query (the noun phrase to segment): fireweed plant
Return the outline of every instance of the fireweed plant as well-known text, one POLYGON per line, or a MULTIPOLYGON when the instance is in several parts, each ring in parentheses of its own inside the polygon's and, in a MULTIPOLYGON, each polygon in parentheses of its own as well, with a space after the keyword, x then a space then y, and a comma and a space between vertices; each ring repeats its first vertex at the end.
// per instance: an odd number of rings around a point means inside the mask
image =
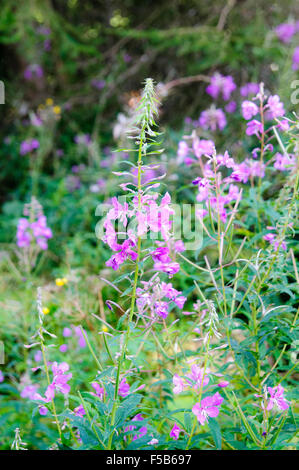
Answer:
MULTIPOLYGON (((187 183, 176 194, 187 189, 192 201, 197 200, 194 213, 202 229, 202 244, 190 251, 185 240, 175 236, 174 225, 176 215, 171 195, 164 188, 163 175, 153 177, 163 150, 159 148, 161 137, 156 124, 159 108, 153 80, 146 79, 142 95, 134 116, 134 126, 127 131, 132 145, 122 150, 130 156, 122 162, 130 170, 114 172, 117 177, 125 179, 119 186, 122 194, 113 198, 97 233, 108 250, 105 273, 101 280, 110 290, 100 316, 92 315, 102 326, 95 337, 79 324, 62 328, 63 344, 56 350, 57 337, 49 331, 48 309, 43 303, 44 288, 38 290, 37 306, 38 320, 35 332, 26 346, 36 363, 31 376, 18 388, 21 398, 36 404, 34 414, 49 422, 51 440, 49 447, 55 449, 234 449, 283 449, 296 447, 295 379, 297 365, 298 275, 292 237, 296 229, 298 182, 298 122, 285 118, 284 108, 278 96, 265 93, 263 85, 252 84, 250 100, 246 89, 240 94, 245 98, 241 106, 245 133, 252 142, 252 154, 241 162, 227 151, 219 155, 211 133, 224 126, 222 114, 209 112, 202 117, 202 128, 197 127, 180 141, 178 149, 178 168, 190 170, 187 183), (79 352, 87 349, 94 365, 84 385, 76 383, 76 364, 59 359, 75 341, 79 352), (278 180, 278 198, 271 200, 272 180, 278 180), (108 317, 116 312, 120 314, 117 325, 108 317), (284 296, 291 300, 284 304, 284 296)), ((47 240, 53 236, 36 200, 18 223, 17 243, 20 250, 47 250, 47 240)), ((236 88, 232 78, 215 74, 207 91, 214 99, 221 96, 228 101, 236 88)), ((11 448, 23 450, 28 437, 17 427, 11 448)), ((68 278, 56 278, 57 289, 68 289, 68 278)), ((7 379, 0 372, 0 383, 7 379)))

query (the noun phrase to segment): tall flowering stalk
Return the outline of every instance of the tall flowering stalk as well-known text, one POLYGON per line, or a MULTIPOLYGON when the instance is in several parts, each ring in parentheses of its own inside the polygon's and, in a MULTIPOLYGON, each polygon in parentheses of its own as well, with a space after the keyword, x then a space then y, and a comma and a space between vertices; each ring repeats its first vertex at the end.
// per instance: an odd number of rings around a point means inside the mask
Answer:
MULTIPOLYGON (((146 156, 148 147, 153 140, 158 134, 153 128, 156 124, 155 119, 158 113, 157 100, 154 88, 154 84, 151 78, 146 79, 141 101, 136 111, 136 117, 134 123, 134 127, 132 131, 135 142, 138 146, 137 175, 137 214, 141 214, 142 204, 142 186, 141 182, 142 170, 142 158, 146 156)), ((139 272, 139 267, 141 248, 141 235, 137 235, 137 255, 135 255, 136 263, 132 290, 131 303, 129 312, 128 323, 121 349, 121 352, 118 361, 115 389, 114 402, 111 418, 111 427, 115 422, 115 418, 120 381, 120 375, 123 362, 125 358, 127 346, 130 334, 131 323, 133 318, 136 300, 136 294, 139 272)), ((108 448, 110 450, 113 436, 113 430, 108 441, 108 448)))

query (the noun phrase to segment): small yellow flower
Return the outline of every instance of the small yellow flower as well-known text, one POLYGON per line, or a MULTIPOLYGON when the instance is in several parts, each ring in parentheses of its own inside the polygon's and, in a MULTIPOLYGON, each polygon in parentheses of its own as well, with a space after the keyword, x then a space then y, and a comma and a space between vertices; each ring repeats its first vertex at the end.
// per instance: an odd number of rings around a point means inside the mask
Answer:
POLYGON ((52 98, 47 98, 46 101, 46 105, 51 106, 55 103, 54 102, 52 98))
POLYGON ((55 281, 56 285, 59 286, 64 286, 68 282, 67 278, 57 278, 55 281))
POLYGON ((53 107, 53 112, 58 115, 61 113, 61 107, 56 105, 56 106, 53 107))
POLYGON ((43 309, 42 307, 42 311, 44 315, 50 314, 49 313, 50 311, 48 307, 44 307, 43 309))
POLYGON ((105 325, 102 326, 102 331, 104 332, 108 332, 108 327, 105 325))

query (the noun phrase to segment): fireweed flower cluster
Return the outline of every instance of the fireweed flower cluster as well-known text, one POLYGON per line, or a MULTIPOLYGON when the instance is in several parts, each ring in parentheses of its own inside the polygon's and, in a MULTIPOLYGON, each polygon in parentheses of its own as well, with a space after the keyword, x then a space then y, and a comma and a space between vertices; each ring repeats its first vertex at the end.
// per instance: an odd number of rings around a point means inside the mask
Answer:
POLYGON ((276 230, 275 227, 268 226, 267 229, 272 231, 263 236, 263 239, 270 243, 270 245, 273 245, 275 250, 276 251, 279 247, 283 250, 285 251, 287 248, 287 246, 285 242, 279 240, 279 236, 277 234, 272 232, 276 230))
POLYGON ((230 99, 232 92, 236 89, 236 85, 234 81, 232 76, 224 76, 217 72, 211 77, 210 83, 206 89, 206 92, 215 99, 222 95, 222 97, 226 102, 230 99))
POLYGON ((151 319, 155 320, 159 317, 163 319, 167 318, 172 304, 175 304, 178 308, 182 309, 186 300, 187 300, 180 291, 174 289, 171 283, 161 282, 158 276, 147 282, 142 281, 143 288, 138 287, 136 292, 137 298, 136 302, 139 315, 143 315, 147 314, 151 319))
POLYGON ((25 155, 39 148, 40 145, 38 140, 36 139, 30 139, 22 142, 20 146, 20 153, 21 155, 25 155))
POLYGON ((36 243, 37 246, 42 250, 47 250, 48 246, 48 239, 52 238, 53 235, 51 229, 47 226, 47 222, 46 217, 42 212, 42 208, 38 202, 34 198, 31 203, 24 208, 24 213, 25 217, 20 218, 18 222, 17 233, 17 245, 21 248, 29 247, 32 243, 36 243))

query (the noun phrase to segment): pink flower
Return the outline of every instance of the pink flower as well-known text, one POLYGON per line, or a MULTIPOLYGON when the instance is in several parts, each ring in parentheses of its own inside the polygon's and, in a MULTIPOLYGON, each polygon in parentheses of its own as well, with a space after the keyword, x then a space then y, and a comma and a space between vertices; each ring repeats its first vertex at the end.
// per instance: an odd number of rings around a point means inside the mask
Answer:
POLYGON ((259 91, 259 85, 258 83, 250 82, 240 88, 240 92, 241 96, 246 97, 250 95, 256 95, 259 91))
POLYGON ((284 171, 291 170, 295 163, 295 157, 292 155, 283 155, 279 153, 278 152, 275 156, 274 168, 280 171, 284 171))
POLYGON ((296 71, 297 70, 299 69, 299 46, 297 47, 296 47, 293 54, 293 58, 292 61, 293 61, 292 65, 292 69, 296 71))
POLYGON ((193 382, 187 381, 188 385, 194 389, 195 390, 199 390, 203 385, 203 387, 209 384, 209 378, 207 374, 208 371, 206 370, 204 378, 203 375, 204 369, 199 367, 195 364, 194 363, 191 367, 191 373, 187 374, 187 377, 193 382))
POLYGON ((210 83, 206 89, 206 92, 215 99, 219 96, 218 95, 222 94, 223 98, 226 102, 230 97, 232 92, 236 89, 236 84, 235 84, 232 76, 224 76, 217 72, 211 77, 211 81, 210 83))
POLYGON ((249 121, 247 124, 246 134, 249 136, 254 135, 254 134, 258 136, 259 134, 263 132, 263 126, 261 122, 256 120, 251 120, 253 121, 249 121))
POLYGON ((39 387, 39 385, 28 385, 24 387, 20 395, 21 395, 22 398, 27 398, 31 400, 33 400, 37 391, 37 390, 39 387))
POLYGON ((209 129, 216 132, 217 128, 222 131, 224 129, 227 123, 225 115, 221 108, 217 109, 215 107, 211 107, 211 108, 202 112, 199 119, 199 125, 204 129, 209 129))
POLYGON ((202 155, 207 155, 211 156, 213 153, 215 149, 215 145, 213 141, 209 140, 201 139, 201 140, 196 138, 193 142, 193 149, 194 153, 197 158, 201 158, 202 155))
MULTIPOLYGON (((133 441, 142 437, 146 435, 147 433, 147 428, 146 426, 142 426, 138 429, 137 434, 134 435, 132 439, 133 441)), ((141 421, 145 420, 139 412, 131 421, 132 422, 141 421)), ((130 425, 125 428, 125 432, 132 431, 136 429, 136 426, 132 425, 130 425)))
POLYGON ((197 418, 200 424, 203 425, 208 419, 210 417, 214 418, 218 416, 219 412, 219 408, 224 399, 220 395, 217 391, 213 396, 208 396, 203 399, 201 403, 197 403, 193 406, 192 411, 197 418))
POLYGON ((174 439, 174 440, 178 440, 179 436, 179 435, 181 431, 180 427, 175 423, 173 427, 170 432, 170 437, 174 439))
POLYGON ((275 118, 284 116, 285 112, 283 103, 280 100, 279 96, 277 95, 270 95, 268 99, 267 106, 269 110, 270 114, 270 118, 273 119, 275 118))
POLYGON ((251 101, 244 101, 242 104, 242 112, 244 119, 248 120, 255 116, 258 112, 258 106, 254 103, 251 101))
POLYGON ((237 108, 237 103, 234 101, 230 101, 225 107, 225 111, 230 114, 235 112, 237 108))
POLYGON ((280 385, 279 385, 272 388, 273 387, 267 387, 267 389, 270 395, 270 398, 267 406, 267 410, 272 410, 274 406, 281 410, 285 410, 289 408, 289 404, 288 403, 284 398, 283 393, 284 395, 284 388, 280 385))
POLYGON ((129 384, 127 383, 125 378, 123 378, 119 385, 118 393, 121 397, 125 397, 129 394, 130 388, 129 384))
POLYGON ((47 415, 48 411, 48 409, 44 406, 40 406, 39 409, 39 413, 42 417, 43 416, 47 415))
POLYGON ((296 27, 294 23, 283 23, 278 26, 275 29, 277 37, 283 42, 285 43, 289 43, 296 32, 296 27))
POLYGON ((0 382, 1 384, 4 380, 4 375, 0 369, 0 382))
POLYGON ((229 384, 229 382, 224 380, 218 383, 218 387, 223 388, 227 387, 229 384))
POLYGON ((174 394, 178 394, 184 391, 185 387, 184 380, 176 374, 173 377, 173 386, 174 384, 173 392, 174 394))
POLYGON ((100 386, 97 382, 92 382, 91 385, 95 391, 97 393, 93 393, 91 394, 98 397, 102 400, 104 396, 104 388, 100 386))
POLYGON ((79 417, 83 417, 86 413, 84 408, 82 404, 79 405, 79 406, 74 409, 74 411, 75 415, 79 417))

